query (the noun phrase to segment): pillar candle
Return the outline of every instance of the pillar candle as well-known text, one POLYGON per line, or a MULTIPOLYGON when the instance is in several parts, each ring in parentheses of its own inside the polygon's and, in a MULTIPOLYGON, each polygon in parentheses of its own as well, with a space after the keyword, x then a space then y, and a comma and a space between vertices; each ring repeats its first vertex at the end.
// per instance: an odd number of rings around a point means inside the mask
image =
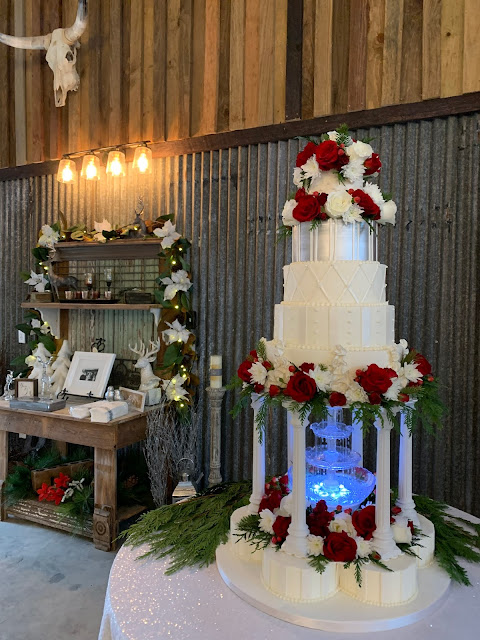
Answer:
POLYGON ((212 355, 210 358, 210 388, 222 388, 222 355, 212 355))

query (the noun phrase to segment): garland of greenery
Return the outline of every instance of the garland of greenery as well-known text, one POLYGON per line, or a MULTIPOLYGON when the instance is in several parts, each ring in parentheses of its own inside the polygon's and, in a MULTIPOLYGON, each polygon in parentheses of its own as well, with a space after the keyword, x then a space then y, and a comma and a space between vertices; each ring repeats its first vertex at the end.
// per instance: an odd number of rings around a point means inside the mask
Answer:
MULTIPOLYGON (((236 483, 227 483, 210 488, 187 501, 161 507, 145 514, 120 537, 126 539, 126 544, 135 548, 145 544, 150 548, 140 556, 160 559, 171 556, 171 562, 165 574, 170 574, 187 567, 204 567, 214 562, 216 548, 227 541, 231 515, 238 508, 248 503, 251 491, 251 482, 244 481, 236 483)), ((414 496, 417 512, 430 520, 435 525, 435 556, 440 565, 449 575, 453 581, 466 585, 471 585, 467 573, 459 563, 459 558, 480 564, 480 526, 448 514, 446 505, 424 496, 414 496), (469 526, 474 533, 456 523, 469 526)), ((322 572, 325 558, 319 556, 311 559, 311 566, 322 572)), ((265 541, 257 540, 253 544, 258 548, 265 547, 272 537, 266 533, 265 541)), ((354 565, 361 581, 361 562, 354 565)), ((252 518, 258 518, 253 513, 252 518)))

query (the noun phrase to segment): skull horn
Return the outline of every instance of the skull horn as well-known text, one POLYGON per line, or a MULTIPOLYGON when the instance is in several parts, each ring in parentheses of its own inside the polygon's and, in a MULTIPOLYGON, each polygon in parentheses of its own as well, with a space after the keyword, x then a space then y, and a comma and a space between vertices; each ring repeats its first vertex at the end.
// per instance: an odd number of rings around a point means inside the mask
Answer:
POLYGON ((44 36, 26 37, 12 36, 0 33, 0 42, 15 48, 26 49, 47 50, 50 44, 51 38, 51 33, 44 36))
POLYGON ((64 36, 69 44, 73 44, 78 41, 81 36, 85 30, 87 26, 88 0, 79 0, 78 5, 77 13, 75 21, 72 27, 66 28, 64 31, 64 36))

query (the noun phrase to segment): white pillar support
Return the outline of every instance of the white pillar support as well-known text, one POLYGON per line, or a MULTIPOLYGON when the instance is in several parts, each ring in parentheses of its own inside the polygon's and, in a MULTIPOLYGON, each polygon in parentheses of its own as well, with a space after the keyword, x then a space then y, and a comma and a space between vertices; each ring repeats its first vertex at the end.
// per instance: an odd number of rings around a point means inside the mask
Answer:
POLYGON ((252 493, 250 498, 249 511, 252 514, 257 514, 262 499, 265 491, 265 433, 260 443, 256 421, 257 415, 263 403, 263 399, 258 394, 252 394, 251 406, 254 412, 253 441, 253 460, 252 483, 252 493))
MULTIPOLYGON (((396 502, 397 506, 401 508, 402 511, 401 515, 408 520, 411 520, 416 527, 420 526, 419 518, 415 509, 415 503, 413 499, 412 480, 412 436, 406 424, 406 416, 404 410, 400 414, 400 430, 399 453, 399 468, 398 491, 398 498, 396 502)), ((414 408, 412 403, 408 403, 410 407, 414 408)))
POLYGON ((293 454, 292 477, 292 519, 288 531, 288 535, 282 546, 282 550, 288 554, 298 557, 307 557, 307 538, 309 531, 306 522, 306 476, 305 453, 305 429, 308 423, 308 419, 302 421, 298 413, 291 413, 291 422, 293 429, 293 454))
POLYGON ((292 415, 290 411, 287 411, 287 469, 291 469, 293 462, 293 434, 292 415))
POLYGON ((360 460, 358 466, 363 467, 363 437, 362 422, 358 421, 357 418, 356 412, 354 409, 352 412, 352 450, 360 454, 360 460))
POLYGON ((382 408, 382 414, 383 420, 378 418, 375 422, 375 427, 377 430, 377 456, 376 479, 376 494, 375 515, 376 529, 373 535, 373 547, 380 555, 383 561, 389 560, 398 556, 402 553, 395 543, 391 529, 390 522, 391 511, 390 498, 390 439, 393 422, 387 417, 386 413, 382 408))

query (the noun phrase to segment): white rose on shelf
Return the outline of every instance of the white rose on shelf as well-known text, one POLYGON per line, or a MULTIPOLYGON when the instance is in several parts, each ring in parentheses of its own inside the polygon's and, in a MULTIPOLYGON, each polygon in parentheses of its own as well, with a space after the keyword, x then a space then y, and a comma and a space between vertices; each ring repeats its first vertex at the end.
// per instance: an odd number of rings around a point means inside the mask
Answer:
POLYGON ((412 533, 410 528, 401 524, 394 522, 391 526, 391 530, 396 543, 411 543, 412 539, 412 533))
POLYGON ((362 558, 369 556, 372 551, 371 541, 367 541, 361 537, 354 537, 355 541, 357 545, 357 556, 362 558))
POLYGON ((282 498, 280 506, 276 512, 276 516, 289 517, 292 515, 293 498, 293 494, 290 493, 282 498))
POLYGON ((295 167, 294 171, 293 172, 293 184, 299 188, 303 186, 303 178, 304 180, 303 173, 301 167, 295 167))
POLYGON ((352 197, 347 191, 343 190, 339 190, 333 192, 328 195, 326 203, 325 208, 330 217, 335 218, 339 218, 343 216, 348 210, 352 204, 352 197))
POLYGON ((276 519, 276 515, 268 509, 263 509, 259 514, 260 518, 259 523, 259 529, 266 533, 274 534, 273 525, 276 519))
POLYGON ((380 206, 384 204, 385 202, 383 198, 383 194, 377 185, 372 183, 366 182, 362 190, 369 195, 375 203, 380 206))
POLYGON ((324 541, 322 537, 309 534, 307 537, 307 555, 317 556, 321 555, 323 552, 324 541))
POLYGON ((341 512, 336 514, 334 518, 329 525, 329 531, 340 532, 344 531, 352 537, 356 537, 356 531, 353 525, 351 515, 341 512))
POLYGON ((296 200, 292 199, 286 201, 282 213, 282 221, 285 226, 293 226, 299 223, 293 216, 293 211, 297 204, 296 200))
POLYGON ((267 377, 267 371, 261 362, 254 362, 250 368, 249 372, 251 376, 252 383, 257 384, 264 385, 267 377))
POLYGON ((315 382, 318 390, 326 392, 329 388, 331 384, 332 380, 332 376, 331 372, 327 370, 323 370, 319 365, 316 365, 313 370, 309 371, 308 374, 315 382))
POLYGON ((317 160, 313 154, 301 168, 303 172, 305 178, 310 178, 312 179, 316 177, 320 174, 320 169, 317 160))
POLYGON ((339 180, 337 173, 332 170, 327 171, 321 171, 317 177, 313 178, 310 185, 308 189, 308 193, 312 194, 316 192, 321 193, 326 193, 328 194, 334 191, 337 191, 342 186, 339 180))
POLYGON ((396 218, 397 206, 393 200, 389 200, 384 203, 382 207, 381 218, 377 221, 381 224, 389 224, 396 225, 396 218))
POLYGON ((372 156, 373 150, 371 146, 367 143, 360 141, 354 142, 346 148, 346 152, 349 157, 353 159, 355 158, 362 159, 362 163, 366 159, 372 156))

